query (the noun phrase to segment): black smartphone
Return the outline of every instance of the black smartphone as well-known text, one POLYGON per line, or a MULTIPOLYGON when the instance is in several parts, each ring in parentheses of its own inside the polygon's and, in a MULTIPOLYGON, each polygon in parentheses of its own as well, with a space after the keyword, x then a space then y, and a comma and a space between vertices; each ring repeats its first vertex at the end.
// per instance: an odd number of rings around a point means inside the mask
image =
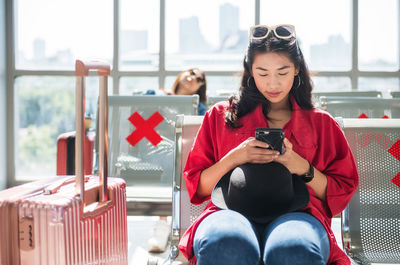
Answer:
POLYGON ((284 146, 283 142, 284 138, 284 131, 283 129, 275 128, 257 128, 255 132, 255 138, 258 140, 265 142, 269 145, 268 149, 270 149, 275 150, 280 152, 280 154, 283 154, 284 150, 284 146))

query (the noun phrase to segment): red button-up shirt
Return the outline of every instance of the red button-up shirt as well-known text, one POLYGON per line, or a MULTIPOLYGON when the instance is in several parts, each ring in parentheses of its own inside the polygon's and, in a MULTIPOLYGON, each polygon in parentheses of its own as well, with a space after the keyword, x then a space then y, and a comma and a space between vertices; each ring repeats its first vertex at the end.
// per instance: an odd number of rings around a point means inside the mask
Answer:
MULTIPOLYGON (((350 148, 340 127, 337 123, 328 113, 318 109, 306 110, 301 109, 292 96, 292 116, 290 121, 284 126, 285 136, 293 145, 293 150, 307 160, 327 177, 326 201, 319 200, 312 188, 308 186, 310 194, 310 203, 301 210, 311 214, 321 222, 329 235, 330 243, 330 255, 328 264, 350 264, 349 260, 343 251, 339 248, 331 228, 331 218, 342 212, 350 200, 358 185, 358 175, 355 163, 350 148)), ((184 176, 190 199, 193 204, 199 204, 210 199, 210 196, 201 199, 196 193, 200 175, 203 170, 213 165, 223 157, 232 149, 248 138, 255 135, 255 129, 259 127, 268 127, 268 123, 262 112, 261 104, 255 110, 240 119, 242 127, 234 129, 229 127, 225 122, 225 112, 228 107, 228 102, 222 102, 215 105, 205 116, 188 157, 184 170, 184 176)), ((194 234, 199 224, 205 217, 219 209, 210 201, 205 210, 187 230, 180 240, 179 249, 191 262, 196 260, 192 247, 194 234)))

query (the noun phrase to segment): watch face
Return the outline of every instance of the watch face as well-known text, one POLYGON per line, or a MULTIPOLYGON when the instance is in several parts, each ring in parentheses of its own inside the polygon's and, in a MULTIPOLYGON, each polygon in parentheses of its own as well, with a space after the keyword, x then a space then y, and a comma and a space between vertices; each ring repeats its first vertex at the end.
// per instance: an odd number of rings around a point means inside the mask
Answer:
POLYGON ((303 177, 303 181, 307 183, 308 182, 310 182, 314 177, 314 169, 312 165, 311 164, 310 162, 309 164, 310 168, 308 173, 305 174, 301 177, 303 177))
POLYGON ((306 181, 306 183, 311 181, 314 177, 314 176, 308 173, 308 174, 303 175, 303 179, 305 183, 306 181))

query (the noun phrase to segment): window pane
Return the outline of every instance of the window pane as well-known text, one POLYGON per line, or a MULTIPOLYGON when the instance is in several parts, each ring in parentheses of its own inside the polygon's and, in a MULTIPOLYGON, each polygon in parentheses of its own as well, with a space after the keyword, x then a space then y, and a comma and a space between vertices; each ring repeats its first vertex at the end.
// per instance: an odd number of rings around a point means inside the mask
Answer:
POLYGON ((125 95, 142 94, 147 92, 145 91, 153 91, 157 94, 163 94, 161 90, 157 89, 159 88, 158 79, 157 77, 124 77, 120 79, 120 90, 119 94, 121 95, 125 95))
POLYGON ((351 82, 350 78, 346 77, 317 77, 313 76, 312 79, 314 86, 313 92, 317 92, 336 91, 351 91, 351 82))
POLYGON ((361 70, 380 71, 391 71, 399 69, 399 13, 398 0, 388 0, 383 2, 379 0, 364 0, 359 2, 359 67, 361 70))
POLYGON ((190 0, 185 1, 175 0, 166 1, 166 69, 178 70, 195 66, 205 70, 237 70, 241 69, 241 65, 248 40, 248 28, 254 24, 254 1, 216 0, 206 0, 202 1, 190 0))
POLYGON ((366 77, 362 77, 358 79, 358 84, 359 90, 372 90, 381 91, 382 93, 382 97, 387 98, 391 98, 390 91, 398 91, 400 86, 399 78, 386 78, 366 77))
POLYGON ((233 93, 238 94, 240 86, 241 79, 241 75, 236 75, 232 76, 211 76, 207 77, 207 83, 208 91, 207 95, 209 96, 226 95, 228 96, 233 93))
POLYGON ((121 0, 120 9, 120 23, 119 42, 120 68, 123 70, 158 70, 159 64, 159 18, 160 20, 159 11, 159 0, 140 1, 138 0, 121 0))
MULTIPOLYGON (((44 176, 52 176, 56 175, 56 141, 58 136, 63 133, 75 130, 75 77, 67 77, 31 76, 29 77, 20 77, 15 80, 15 117, 16 175, 16 180, 27 180, 41 178, 44 176)), ((94 128, 96 123, 95 120, 97 108, 97 101, 99 86, 97 77, 93 76, 86 79, 86 112, 93 115, 92 128, 94 128)), ((109 84, 109 93, 112 89, 109 84)))
POLYGON ((260 20, 261 24, 271 25, 280 24, 293 24, 296 28, 296 32, 305 58, 310 68, 314 70, 335 71, 349 70, 351 67, 351 0, 328 1, 310 0, 306 1, 288 0, 282 0, 280 1, 261 1, 260 14, 260 20))
POLYGON ((19 0, 15 2, 15 32, 16 48, 15 52, 17 69, 27 69, 38 70, 43 69, 62 70, 66 69, 71 70, 74 68, 74 58, 87 59, 100 59, 112 62, 113 44, 113 1, 107 0, 71 0, 67 1, 59 0, 19 0))

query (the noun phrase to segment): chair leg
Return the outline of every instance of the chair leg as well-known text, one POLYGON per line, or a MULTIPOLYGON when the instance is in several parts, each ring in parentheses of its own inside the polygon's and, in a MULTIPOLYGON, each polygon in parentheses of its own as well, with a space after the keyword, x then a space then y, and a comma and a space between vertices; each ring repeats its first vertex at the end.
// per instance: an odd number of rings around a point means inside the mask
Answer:
POLYGON ((171 246, 169 254, 167 258, 161 261, 161 263, 159 263, 157 258, 155 257, 150 257, 148 260, 147 265, 172 265, 172 264, 175 260, 179 254, 179 250, 177 246, 171 246))

